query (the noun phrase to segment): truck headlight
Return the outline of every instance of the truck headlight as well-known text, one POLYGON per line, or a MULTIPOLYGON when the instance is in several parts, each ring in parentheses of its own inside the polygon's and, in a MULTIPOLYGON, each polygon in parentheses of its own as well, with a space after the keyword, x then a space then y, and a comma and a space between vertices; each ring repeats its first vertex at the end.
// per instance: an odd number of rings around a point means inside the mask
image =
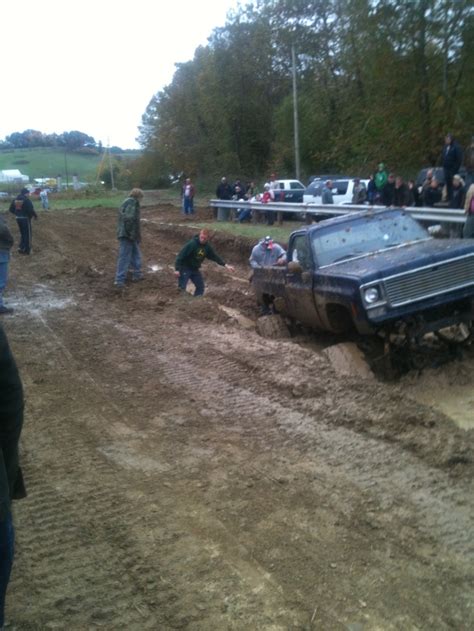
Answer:
POLYGON ((364 291, 364 300, 369 304, 373 304, 379 301, 381 297, 379 289, 376 287, 370 287, 364 291))

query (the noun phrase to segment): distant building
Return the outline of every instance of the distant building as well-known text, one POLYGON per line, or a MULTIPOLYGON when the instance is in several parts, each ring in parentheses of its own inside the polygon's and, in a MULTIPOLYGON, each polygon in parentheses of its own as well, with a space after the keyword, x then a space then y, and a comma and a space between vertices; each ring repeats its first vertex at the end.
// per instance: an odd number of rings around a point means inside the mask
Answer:
POLYGON ((29 182, 29 176, 23 174, 17 169, 10 169, 6 170, 0 170, 0 182, 5 183, 16 183, 20 184, 29 182))

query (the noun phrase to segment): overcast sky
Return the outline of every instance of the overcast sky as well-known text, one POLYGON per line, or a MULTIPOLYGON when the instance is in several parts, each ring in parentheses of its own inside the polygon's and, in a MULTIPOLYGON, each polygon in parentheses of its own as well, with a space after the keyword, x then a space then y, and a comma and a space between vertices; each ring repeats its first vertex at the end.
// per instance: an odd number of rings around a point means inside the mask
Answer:
POLYGON ((6 0, 1 7, 2 31, 0 38, 1 68, 0 141, 12 132, 33 129, 46 133, 77 130, 93 136, 97 142, 128 148, 138 147, 135 141, 142 116, 152 96, 172 81, 175 63, 192 60, 196 47, 205 44, 213 29, 225 24, 227 12, 237 6, 237 0, 106 0, 83 0, 76 2, 61 0, 6 0))

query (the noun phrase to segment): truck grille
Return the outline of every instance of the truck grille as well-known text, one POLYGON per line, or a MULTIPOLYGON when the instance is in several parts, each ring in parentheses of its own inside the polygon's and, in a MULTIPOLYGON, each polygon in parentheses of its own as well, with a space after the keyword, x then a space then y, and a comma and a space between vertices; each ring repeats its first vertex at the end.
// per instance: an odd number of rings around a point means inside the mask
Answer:
POLYGON ((436 264, 384 279, 384 284, 389 302, 393 308, 399 306, 472 285, 474 285, 474 255, 436 264))

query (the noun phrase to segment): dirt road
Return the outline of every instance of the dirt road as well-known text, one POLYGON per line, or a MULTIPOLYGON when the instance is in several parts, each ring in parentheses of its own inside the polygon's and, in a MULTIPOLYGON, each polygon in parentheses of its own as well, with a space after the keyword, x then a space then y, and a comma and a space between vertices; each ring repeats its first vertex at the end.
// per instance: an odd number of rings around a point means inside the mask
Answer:
POLYGON ((206 295, 199 299, 178 295, 171 267, 177 251, 194 229, 179 225, 178 210, 148 204, 143 213, 145 280, 117 294, 112 285, 116 257, 115 210, 100 209, 43 214, 34 226, 34 251, 32 257, 13 256, 8 298, 16 313, 3 320, 24 380, 28 407, 21 451, 30 497, 16 504, 17 556, 8 597, 7 616, 13 629, 121 630, 348 630, 474 629, 473 556, 473 431, 462 430, 431 403, 462 384, 456 403, 468 415, 474 383, 474 357, 390 384, 338 375, 315 339, 268 340, 258 336, 254 327, 257 314, 248 283, 248 244, 231 239, 213 239, 217 251, 237 267, 234 275, 211 263, 205 265, 206 295))

